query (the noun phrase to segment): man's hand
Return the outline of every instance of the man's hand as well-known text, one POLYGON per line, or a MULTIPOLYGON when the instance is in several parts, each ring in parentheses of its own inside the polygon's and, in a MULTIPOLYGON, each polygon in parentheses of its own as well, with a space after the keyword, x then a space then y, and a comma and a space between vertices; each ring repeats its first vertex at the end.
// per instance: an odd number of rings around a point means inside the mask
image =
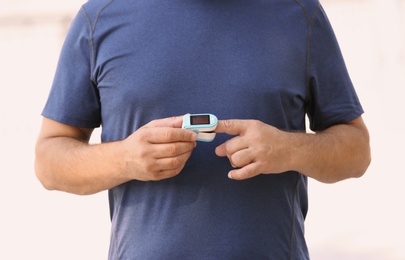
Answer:
POLYGON ((181 129, 182 117, 177 117, 155 120, 142 127, 136 131, 123 142, 126 148, 126 155, 127 173, 133 178, 139 180, 147 181, 154 180, 152 181, 160 180, 172 177, 180 173, 196 145, 197 134, 192 131, 181 129))
POLYGON ((256 120, 220 120, 215 132, 220 133, 225 133, 237 136, 229 140, 215 149, 218 156, 227 156, 232 166, 236 169, 229 172, 228 177, 237 180, 247 179, 262 173, 280 173, 288 170, 288 150, 285 146, 285 141, 288 136, 288 134, 268 125, 256 120))
POLYGON ((220 133, 225 133, 236 136, 216 148, 216 155, 221 156, 227 156, 232 166, 237 168, 229 172, 228 177, 240 181, 261 174, 275 174, 290 171, 295 171, 322 182, 331 183, 349 178, 363 176, 371 160, 368 131, 361 117, 359 117, 347 123, 335 125, 321 132, 311 134, 295 132, 285 132, 256 120, 223 120, 219 122, 215 132, 220 133))

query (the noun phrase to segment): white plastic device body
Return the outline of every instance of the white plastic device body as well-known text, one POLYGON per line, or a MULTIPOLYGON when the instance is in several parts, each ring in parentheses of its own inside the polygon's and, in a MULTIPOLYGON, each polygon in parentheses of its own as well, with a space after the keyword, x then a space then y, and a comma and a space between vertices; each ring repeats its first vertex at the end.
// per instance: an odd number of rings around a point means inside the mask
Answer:
POLYGON ((182 128, 191 130, 197 133, 198 134, 197 141, 210 142, 214 140, 216 133, 212 131, 216 129, 218 121, 217 117, 215 115, 206 113, 207 114, 187 114, 183 116, 183 119, 182 128))

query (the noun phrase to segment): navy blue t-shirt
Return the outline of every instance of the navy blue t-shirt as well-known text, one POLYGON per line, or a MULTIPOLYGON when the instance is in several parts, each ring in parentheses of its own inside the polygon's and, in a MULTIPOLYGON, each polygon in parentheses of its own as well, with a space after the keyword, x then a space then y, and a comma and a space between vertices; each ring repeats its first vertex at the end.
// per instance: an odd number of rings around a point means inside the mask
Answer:
MULTIPOLYGON (((85 4, 76 17, 67 36, 60 58, 53 86, 42 116, 73 126, 91 128, 102 126, 102 141, 107 142, 124 139, 150 120, 190 113, 213 113, 220 119, 256 119, 287 131, 305 131, 305 114, 310 118, 311 128, 318 132, 332 125, 347 122, 360 116, 363 112, 348 74, 332 29, 320 4, 314 0, 199 0, 179 1, 149 0, 91 0, 85 4)), ((304 221, 307 211, 307 178, 295 171, 276 175, 262 175, 243 181, 234 181, 227 178, 228 171, 232 169, 227 158, 216 157, 213 149, 231 137, 219 133, 213 143, 199 143, 183 170, 178 176, 158 182, 131 181, 109 191, 112 226, 109 259, 309 259, 304 236, 304 221)))

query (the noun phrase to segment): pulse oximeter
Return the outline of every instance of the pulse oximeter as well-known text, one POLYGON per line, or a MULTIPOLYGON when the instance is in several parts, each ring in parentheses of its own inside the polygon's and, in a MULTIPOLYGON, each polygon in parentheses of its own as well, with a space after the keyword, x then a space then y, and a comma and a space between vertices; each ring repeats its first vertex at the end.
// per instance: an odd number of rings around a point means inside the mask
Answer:
POLYGON ((216 116, 211 114, 187 114, 183 116, 183 119, 182 128, 191 130, 197 133, 198 134, 197 141, 210 142, 214 140, 216 134, 217 133, 213 132, 216 128, 217 126, 218 120, 216 116))

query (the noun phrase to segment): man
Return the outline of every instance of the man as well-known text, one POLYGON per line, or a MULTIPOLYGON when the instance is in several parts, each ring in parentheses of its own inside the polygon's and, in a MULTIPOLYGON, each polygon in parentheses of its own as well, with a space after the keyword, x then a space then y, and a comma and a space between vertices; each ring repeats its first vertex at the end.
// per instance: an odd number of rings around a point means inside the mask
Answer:
POLYGON ((294 1, 277 0, 267 1, 218 0, 165 1, 91 0, 82 8, 72 24, 63 48, 51 92, 43 113, 43 124, 36 148, 36 173, 44 187, 79 194, 90 194, 109 189, 109 196, 112 225, 109 259, 310 259, 304 236, 304 221, 307 211, 307 177, 330 183, 363 175, 370 161, 369 136, 361 116, 363 111, 349 77, 334 34, 320 4, 316 0, 294 1), (196 143, 197 134, 181 128, 183 114, 205 112, 214 114, 221 119, 215 132, 220 133, 212 143, 196 143), (88 145, 92 130, 102 124, 102 144, 88 145), (305 117, 306 113, 316 134, 305 134, 305 117))

